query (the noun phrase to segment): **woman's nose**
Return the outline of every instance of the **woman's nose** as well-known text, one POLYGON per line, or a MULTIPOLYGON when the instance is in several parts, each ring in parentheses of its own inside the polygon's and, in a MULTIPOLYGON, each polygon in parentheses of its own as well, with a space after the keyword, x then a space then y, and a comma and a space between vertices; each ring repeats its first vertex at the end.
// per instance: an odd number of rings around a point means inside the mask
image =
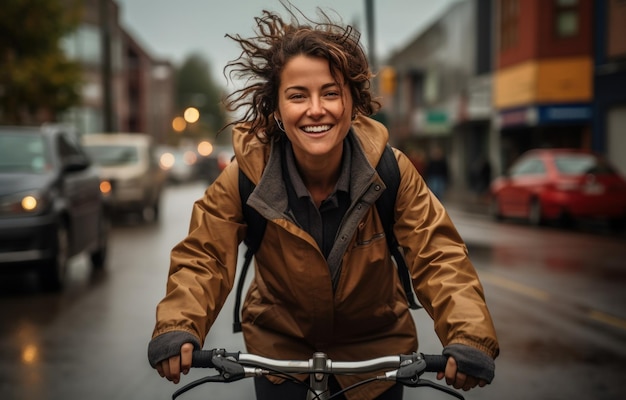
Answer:
POLYGON ((309 107, 307 112, 309 116, 315 117, 316 116, 322 115, 326 112, 323 106, 323 102, 320 99, 312 98, 310 102, 309 107))

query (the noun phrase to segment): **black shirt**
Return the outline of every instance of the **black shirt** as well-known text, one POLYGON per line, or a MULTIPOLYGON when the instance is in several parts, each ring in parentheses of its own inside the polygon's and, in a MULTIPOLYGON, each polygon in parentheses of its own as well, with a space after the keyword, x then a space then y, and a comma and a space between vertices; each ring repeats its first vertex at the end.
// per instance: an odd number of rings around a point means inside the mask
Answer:
POLYGON ((350 203, 349 187, 350 183, 350 172, 351 148, 349 140, 344 139, 340 175, 334 190, 329 197, 322 202, 319 209, 315 204, 300 175, 297 168, 291 142, 284 140, 284 147, 283 178, 286 183, 288 195, 289 210, 301 228, 306 231, 314 238, 325 257, 327 258, 335 242, 336 235, 343 218, 349 207, 350 203))

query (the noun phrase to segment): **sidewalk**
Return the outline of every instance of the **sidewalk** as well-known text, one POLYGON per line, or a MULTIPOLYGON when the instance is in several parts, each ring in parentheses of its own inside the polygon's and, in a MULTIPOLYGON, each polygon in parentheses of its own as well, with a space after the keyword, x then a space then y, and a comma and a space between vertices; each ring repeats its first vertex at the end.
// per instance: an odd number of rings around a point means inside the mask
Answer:
POLYGON ((488 215, 489 213, 489 200, 487 194, 479 195, 467 189, 463 189, 449 188, 446 192, 442 202, 446 208, 453 209, 475 214, 488 215))

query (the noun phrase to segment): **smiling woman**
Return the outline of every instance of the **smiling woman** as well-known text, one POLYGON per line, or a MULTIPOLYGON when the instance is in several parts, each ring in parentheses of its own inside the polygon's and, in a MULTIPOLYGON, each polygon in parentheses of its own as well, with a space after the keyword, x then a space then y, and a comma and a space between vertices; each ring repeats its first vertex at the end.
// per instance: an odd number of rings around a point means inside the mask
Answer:
MULTIPOLYGON (((335 22, 321 9, 316 22, 286 4, 287 18, 266 9, 256 20, 256 32, 250 37, 226 35, 242 48, 241 55, 226 66, 225 73, 246 83, 227 97, 226 106, 229 111, 243 111, 232 123, 235 158, 194 204, 188 235, 172 250, 167 294, 157 307, 157 320, 148 351, 149 361, 159 374, 176 383, 191 366, 194 347, 199 350, 234 284, 239 244, 252 231, 253 211, 268 222, 255 255, 255 275, 243 305, 241 328, 249 352, 274 359, 307 359, 312 351, 325 352, 345 361, 381 357, 388 354, 408 354, 417 350, 417 332, 388 244, 376 203, 387 186, 375 167, 380 163, 397 169, 397 193, 388 204, 396 221, 388 236, 402 248, 412 280, 407 279, 429 314, 436 317, 435 326, 448 360, 436 376, 456 388, 468 390, 492 381, 499 347, 482 288, 462 240, 440 202, 433 195, 407 156, 390 146, 388 129, 370 117, 381 107, 370 94, 371 71, 356 28, 335 22), (244 177, 254 186, 246 200, 241 199, 244 177)), ((368 376, 332 374, 328 377, 331 394, 350 387, 349 398, 401 400, 403 388, 399 382, 373 382, 367 386, 354 385, 368 376)), ((278 376, 255 378, 256 399, 307 398, 307 388, 278 376)))

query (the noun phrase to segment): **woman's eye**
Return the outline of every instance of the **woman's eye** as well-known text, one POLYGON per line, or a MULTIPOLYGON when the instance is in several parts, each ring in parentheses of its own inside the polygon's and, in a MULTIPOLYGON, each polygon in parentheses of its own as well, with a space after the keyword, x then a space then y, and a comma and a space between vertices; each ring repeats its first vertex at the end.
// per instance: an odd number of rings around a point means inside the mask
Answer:
POLYGON ((304 97, 304 95, 300 94, 293 94, 289 96, 289 99, 296 100, 305 98, 304 97))

